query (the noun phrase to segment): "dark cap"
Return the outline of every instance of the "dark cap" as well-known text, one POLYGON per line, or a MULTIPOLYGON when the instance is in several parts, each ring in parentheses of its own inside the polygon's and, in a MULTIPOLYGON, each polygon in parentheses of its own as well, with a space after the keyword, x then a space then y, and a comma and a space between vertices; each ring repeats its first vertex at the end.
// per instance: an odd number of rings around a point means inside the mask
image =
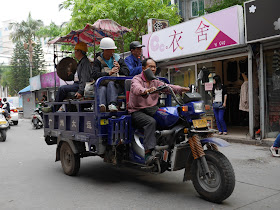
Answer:
POLYGON ((145 45, 141 45, 139 41, 134 41, 130 43, 130 50, 133 49, 144 47, 145 47, 145 45))

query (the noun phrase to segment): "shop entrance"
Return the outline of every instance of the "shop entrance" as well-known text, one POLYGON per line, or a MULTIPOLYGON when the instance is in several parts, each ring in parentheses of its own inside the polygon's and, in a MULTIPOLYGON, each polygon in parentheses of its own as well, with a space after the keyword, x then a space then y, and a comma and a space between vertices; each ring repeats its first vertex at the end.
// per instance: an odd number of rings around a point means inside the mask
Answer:
MULTIPOLYGON (((226 108, 225 112, 224 117, 227 127, 229 135, 242 136, 249 136, 249 109, 248 80, 248 59, 247 55, 242 57, 234 58, 197 64, 197 70, 198 78, 201 78, 201 71, 203 76, 198 82, 199 91, 203 98, 206 104, 212 105, 213 101, 212 92, 213 82, 213 78, 215 75, 219 75, 227 91, 227 97, 226 108)), ((213 110, 208 110, 206 114, 207 119, 211 120, 211 127, 216 128, 216 124, 214 115, 213 110)))

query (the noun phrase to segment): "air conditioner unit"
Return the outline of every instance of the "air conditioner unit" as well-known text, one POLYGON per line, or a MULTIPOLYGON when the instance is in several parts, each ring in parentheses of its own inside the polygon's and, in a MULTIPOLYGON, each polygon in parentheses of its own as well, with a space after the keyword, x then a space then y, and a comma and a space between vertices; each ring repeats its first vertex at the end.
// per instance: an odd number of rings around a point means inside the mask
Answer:
POLYGON ((150 33, 161 30, 162 29, 169 27, 169 21, 167 20, 160 19, 156 19, 150 18, 152 19, 148 19, 148 33, 150 33))

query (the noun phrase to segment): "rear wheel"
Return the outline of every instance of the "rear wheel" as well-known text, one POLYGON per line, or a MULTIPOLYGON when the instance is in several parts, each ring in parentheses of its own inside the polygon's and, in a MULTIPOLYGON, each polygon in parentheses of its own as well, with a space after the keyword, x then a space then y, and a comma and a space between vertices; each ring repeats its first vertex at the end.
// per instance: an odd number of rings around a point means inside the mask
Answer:
POLYGON ((234 189, 235 185, 235 176, 234 171, 231 164, 227 158, 221 153, 217 151, 207 150, 205 152, 205 157, 211 174, 210 178, 203 176, 203 173, 201 167, 199 167, 199 161, 197 160, 194 161, 191 169, 192 181, 194 186, 196 190, 200 195, 202 197, 206 200, 217 203, 220 203, 231 195, 234 189))
POLYGON ((75 176, 78 172, 80 168, 80 156, 79 158, 78 154, 74 154, 71 148, 67 142, 63 142, 60 149, 60 157, 61 163, 64 173, 70 176, 75 176))
POLYGON ((0 133, 0 141, 2 141, 2 142, 6 141, 6 130, 1 130, 0 133))
POLYGON ((18 121, 13 121, 14 126, 15 125, 18 125, 18 121))

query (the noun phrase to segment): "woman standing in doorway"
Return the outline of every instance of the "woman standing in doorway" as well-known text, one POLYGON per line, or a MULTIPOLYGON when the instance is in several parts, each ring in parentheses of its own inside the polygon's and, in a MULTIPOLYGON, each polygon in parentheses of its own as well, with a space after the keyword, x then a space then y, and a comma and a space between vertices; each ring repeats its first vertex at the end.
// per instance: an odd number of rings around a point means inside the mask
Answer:
POLYGON ((212 91, 213 101, 213 109, 216 120, 217 126, 219 131, 219 135, 223 135, 221 134, 227 135, 227 129, 226 124, 224 120, 224 112, 225 114, 227 95, 226 88, 222 85, 220 76, 219 75, 215 75, 213 78, 213 87, 212 91))

